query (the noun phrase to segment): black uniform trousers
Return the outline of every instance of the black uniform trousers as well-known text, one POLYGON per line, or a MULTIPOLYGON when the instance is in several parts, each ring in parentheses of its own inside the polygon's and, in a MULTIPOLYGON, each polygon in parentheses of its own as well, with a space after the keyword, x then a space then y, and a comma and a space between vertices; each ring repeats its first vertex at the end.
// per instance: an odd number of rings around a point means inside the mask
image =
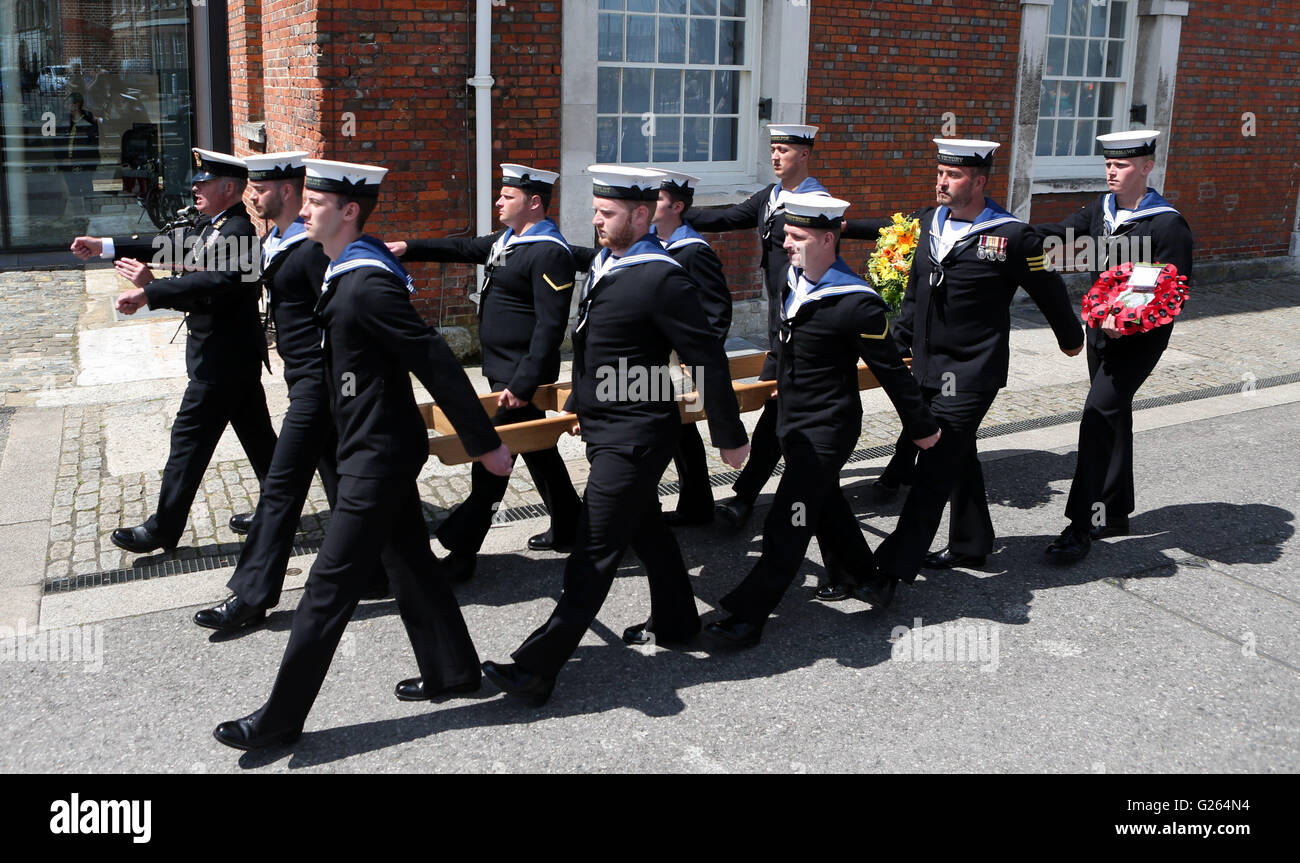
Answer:
POLYGON ((174 547, 182 534, 193 502, 216 447, 227 425, 233 428, 259 480, 264 480, 270 468, 276 443, 276 435, 270 419, 262 386, 258 378, 245 381, 218 384, 190 380, 173 424, 168 459, 164 468, 157 511, 145 522, 145 528, 166 548, 174 547))
POLYGON ((731 615, 761 625, 774 610, 797 575, 814 533, 831 572, 831 582, 854 585, 866 582, 876 573, 872 553, 840 485, 840 472, 852 451, 852 446, 836 450, 816 447, 804 437, 792 435, 780 440, 786 465, 764 525, 761 557, 745 579, 719 602, 731 615), (851 560, 852 571, 844 570, 851 560))
POLYGON ((697 423, 685 423, 673 459, 678 476, 680 489, 677 513, 712 517, 713 499, 709 478, 705 446, 697 423))
POLYGON ((431 550, 415 476, 374 478, 343 475, 339 480, 337 500, 323 544, 307 580, 306 588, 294 615, 290 637, 272 692, 260 715, 268 728, 297 727, 304 721, 320 689, 345 628, 374 569, 381 559, 390 576, 399 611, 424 681, 430 691, 477 680, 480 676, 479 660, 453 592, 439 573, 437 560, 431 550))
POLYGON ((896 441, 894 454, 881 473, 879 479, 887 484, 896 486, 903 485, 912 485, 915 480, 916 461, 920 450, 904 430, 896 441))
POLYGON ((1166 325, 1150 332, 1112 338, 1093 328, 1087 329, 1087 353, 1091 383, 1080 424, 1077 465, 1066 507, 1066 514, 1076 526, 1083 528, 1124 520, 1135 508, 1133 469, 1133 429, 1132 404, 1135 393, 1150 374, 1169 343, 1173 325, 1166 325))
POLYGON ((662 639, 685 641, 699 631, 699 620, 690 580, 677 541, 662 516, 656 487, 675 449, 675 443, 650 446, 589 444, 586 452, 591 467, 578 522, 578 535, 575 547, 566 564, 562 594, 550 618, 521 644, 512 657, 523 669, 554 678, 576 648, 602 606, 628 546, 636 550, 648 576, 651 601, 650 630, 662 639))
POLYGON ((765 402, 750 439, 751 448, 749 457, 733 487, 737 497, 751 504, 756 500, 762 488, 771 476, 782 456, 781 446, 776 433, 778 410, 776 399, 770 399, 765 402))
MULTIPOLYGON (((444 547, 455 553, 467 555, 477 554, 489 530, 494 512, 507 490, 509 478, 494 475, 476 461, 471 467, 471 491, 468 497, 451 512, 437 530, 436 535, 444 547)), ((574 488, 563 460, 555 446, 547 449, 521 454, 550 516, 553 535, 563 542, 574 535, 581 501, 574 488)), ((493 427, 545 418, 545 412, 530 403, 519 408, 498 410, 492 419, 493 427)), ((504 390, 509 382, 489 381, 493 391, 504 390)))
MULTIPOLYGON (((318 470, 331 508, 336 505, 338 481, 336 452, 337 434, 323 380, 314 376, 296 381, 289 388, 289 406, 281 426, 270 468, 263 481, 255 514, 237 566, 227 586, 244 602, 256 608, 271 608, 278 604, 301 512, 310 489, 313 473, 318 470)), ((382 585, 387 576, 380 567, 375 578, 382 585)))
POLYGON ((982 392, 961 392, 945 396, 937 389, 922 387, 922 393, 942 432, 939 442, 928 450, 921 451, 916 463, 914 481, 902 508, 896 528, 882 543, 875 553, 881 572, 910 583, 914 580, 937 532, 946 504, 950 504, 950 525, 948 547, 958 554, 985 556, 991 553, 995 537, 987 502, 983 477, 976 446, 976 432, 997 394, 997 390, 982 392))

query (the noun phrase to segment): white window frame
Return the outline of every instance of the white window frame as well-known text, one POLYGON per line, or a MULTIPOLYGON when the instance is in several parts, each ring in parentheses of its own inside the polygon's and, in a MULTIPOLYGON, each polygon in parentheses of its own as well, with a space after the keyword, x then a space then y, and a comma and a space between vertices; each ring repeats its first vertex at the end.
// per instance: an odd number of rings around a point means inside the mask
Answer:
MULTIPOLYGON (((1111 132, 1125 131, 1131 127, 1127 106, 1131 103, 1135 85, 1136 56, 1138 52, 1138 0, 1127 0, 1124 43, 1125 53, 1120 78, 1109 82, 1115 83, 1115 104, 1121 106, 1113 120, 1111 132)), ((1092 154, 1081 156, 1063 156, 1039 155, 1035 151, 1033 177, 1035 181, 1072 180, 1080 179, 1089 180, 1097 177, 1099 157, 1092 154)), ((1074 76, 1061 75, 1052 79, 1080 82, 1099 80, 1086 75, 1074 76)), ((1043 54, 1042 79, 1046 80, 1048 51, 1045 44, 1043 54)), ((1093 7, 1100 4, 1089 0, 1088 5, 1090 16, 1093 7)), ((1061 34, 1050 34, 1049 28, 1047 39, 1061 34)), ((1044 113, 1040 104, 1039 117, 1044 113)))

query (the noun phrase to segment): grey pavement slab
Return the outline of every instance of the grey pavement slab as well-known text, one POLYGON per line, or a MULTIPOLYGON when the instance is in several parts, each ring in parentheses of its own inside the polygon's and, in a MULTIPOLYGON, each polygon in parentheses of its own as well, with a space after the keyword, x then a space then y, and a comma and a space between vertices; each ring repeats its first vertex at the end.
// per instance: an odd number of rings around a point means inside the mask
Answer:
MULTIPOLYGON (((925 575, 882 612, 852 601, 828 606, 810 599, 820 565, 816 549, 756 649, 732 653, 627 648, 616 635, 648 612, 645 580, 630 554, 598 619, 562 676, 551 703, 539 711, 511 703, 486 683, 480 695, 436 705, 402 704, 390 695, 394 682, 416 672, 392 601, 364 603, 350 626, 301 740, 294 748, 241 756, 210 739, 213 725, 253 710, 270 690, 298 593, 288 593, 266 628, 224 641, 188 623, 192 608, 140 614, 70 629, 63 660, 0 661, 0 690, 10 694, 0 722, 0 770, 217 772, 232 771, 804 771, 1293 772, 1300 768, 1300 673, 1296 669, 1296 505, 1291 430, 1300 420, 1300 404, 1285 404, 1139 432, 1139 506, 1133 538, 1100 542, 1080 566, 1061 568, 1043 562, 1041 549, 1062 524, 1061 508, 1073 461, 1068 444, 1048 451, 1000 452, 985 465, 1000 546, 986 568, 925 575), (1151 453, 1178 452, 1176 472, 1151 453)), ((546 616, 559 592, 563 557, 517 552, 536 521, 495 528, 478 577, 456 589, 482 657, 501 660, 546 616)), ((757 529, 735 533, 699 528, 679 532, 704 613, 746 572, 757 552, 757 529)), ((898 506, 870 504, 869 469, 845 477, 848 491, 871 539, 890 528, 898 506)))

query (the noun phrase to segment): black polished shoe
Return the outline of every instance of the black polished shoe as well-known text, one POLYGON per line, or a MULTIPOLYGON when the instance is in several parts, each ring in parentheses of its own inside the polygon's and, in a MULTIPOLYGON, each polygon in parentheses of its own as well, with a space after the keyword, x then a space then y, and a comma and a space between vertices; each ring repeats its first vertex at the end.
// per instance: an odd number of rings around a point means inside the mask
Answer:
POLYGON ((461 583, 466 582, 474 576, 476 568, 476 555, 453 552, 440 561, 442 575, 445 580, 452 583, 461 583))
POLYGON ((873 490, 874 498, 877 503, 887 503, 892 501, 896 498, 901 487, 899 484, 882 476, 874 481, 870 486, 873 490))
POLYGON ((710 510, 701 510, 695 511, 691 510, 683 511, 679 509, 664 514, 664 520, 670 527, 686 527, 712 524, 714 520, 714 512, 710 510))
POLYGON ((1091 542, 1089 531, 1070 525, 1047 547, 1046 554, 1049 560, 1060 563, 1072 563, 1085 557, 1090 552, 1091 542))
POLYGON ((855 598, 869 604, 874 608, 882 609, 890 605, 894 597, 898 581, 893 577, 881 574, 871 581, 865 582, 850 589, 850 594, 855 598))
POLYGON ((753 510, 753 503, 735 497, 728 501, 716 505, 714 510, 716 518, 731 527, 738 529, 743 527, 750 517, 753 510))
POLYGON ((255 713, 241 719, 219 723, 213 733, 215 739, 224 744, 233 748, 249 751, 290 744, 301 736, 302 726, 272 731, 259 728, 259 714, 255 713))
POLYGON ((715 638, 730 647, 739 648, 746 648, 755 646, 760 642, 764 624, 757 624, 747 621, 735 616, 730 616, 723 620, 708 624, 706 631, 715 638))
POLYGON ((423 678, 414 678, 401 681, 395 686, 395 694, 398 700, 405 701, 429 701, 448 696, 473 693, 481 690, 481 676, 472 681, 442 687, 435 690, 425 690, 423 678))
POLYGON ((1108 522, 1104 525, 1090 527, 1089 534, 1091 540, 1097 540, 1111 537, 1128 536, 1130 531, 1128 518, 1124 518, 1108 522))
POLYGON ((231 595, 226 601, 217 606, 196 612, 193 618, 194 623, 202 627, 225 632, 235 632, 243 630, 265 621, 267 611, 244 602, 236 595, 231 595))
POLYGON ((622 633, 622 641, 626 644, 633 646, 644 646, 652 644, 661 645, 667 647, 679 647, 688 645, 694 638, 695 632, 685 638, 671 638, 661 637, 653 630, 653 621, 647 620, 646 622, 629 627, 622 633))
POLYGON ((814 594, 815 598, 821 601, 828 602, 836 602, 846 600, 852 595, 849 586, 838 583, 824 584, 818 587, 814 594))
POLYGON ((229 520, 228 525, 233 533, 240 535, 246 535, 250 531, 254 516, 253 512, 233 515, 229 520))
POLYGON ((482 663, 483 673, 505 693, 518 698, 534 706, 543 706, 549 698, 555 686, 555 680, 523 669, 515 663, 499 664, 489 661, 482 663))
POLYGON ((128 528, 118 528, 112 531, 110 538, 113 544, 122 549, 130 552, 143 554, 160 549, 170 552, 175 550, 175 545, 167 547, 146 528, 142 525, 128 528))
POLYGON ((923 559, 923 567, 933 569, 972 568, 982 567, 986 560, 985 556, 979 555, 969 555, 955 552, 947 547, 937 552, 927 553, 923 559))
POLYGON ((548 550, 565 553, 572 551, 575 538, 569 537, 557 540, 553 527, 543 533, 530 537, 527 543, 529 550, 538 551, 544 551, 548 550))

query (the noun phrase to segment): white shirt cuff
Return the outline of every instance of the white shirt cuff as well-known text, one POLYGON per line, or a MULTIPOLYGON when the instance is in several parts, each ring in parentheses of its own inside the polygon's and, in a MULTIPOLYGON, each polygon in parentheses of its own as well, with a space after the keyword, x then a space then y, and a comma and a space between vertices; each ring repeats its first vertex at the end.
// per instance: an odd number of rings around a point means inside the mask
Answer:
POLYGON ((103 259, 113 259, 115 256, 115 248, 113 240, 111 237, 105 237, 101 239, 103 248, 99 256, 103 259))

